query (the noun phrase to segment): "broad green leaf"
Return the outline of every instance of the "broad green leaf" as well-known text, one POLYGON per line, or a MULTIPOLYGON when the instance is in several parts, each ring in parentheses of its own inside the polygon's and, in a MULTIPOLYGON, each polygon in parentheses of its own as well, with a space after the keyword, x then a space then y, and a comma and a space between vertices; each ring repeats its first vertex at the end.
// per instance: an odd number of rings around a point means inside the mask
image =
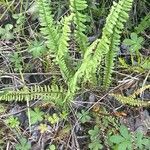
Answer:
POLYGON ((103 146, 100 142, 102 141, 97 140, 96 141, 92 141, 89 145, 90 150, 100 150, 104 147, 103 146))
POLYGON ((135 42, 134 41, 129 39, 125 39, 123 42, 124 44, 130 46, 134 44, 135 42))
POLYGON ((131 33, 131 39, 135 41, 137 41, 138 38, 136 33, 131 33))
POLYGON ((110 141, 114 143, 118 144, 124 141, 125 140, 122 136, 118 135, 114 135, 110 137, 110 141))
POLYGON ((42 121, 43 119, 44 112, 40 111, 40 109, 38 108, 33 109, 35 110, 30 110, 30 115, 31 119, 30 117, 31 121, 31 124, 34 124, 38 122, 38 121, 42 121))
POLYGON ((127 139, 129 139, 130 138, 128 130, 126 126, 122 125, 120 127, 120 132, 123 137, 127 139))

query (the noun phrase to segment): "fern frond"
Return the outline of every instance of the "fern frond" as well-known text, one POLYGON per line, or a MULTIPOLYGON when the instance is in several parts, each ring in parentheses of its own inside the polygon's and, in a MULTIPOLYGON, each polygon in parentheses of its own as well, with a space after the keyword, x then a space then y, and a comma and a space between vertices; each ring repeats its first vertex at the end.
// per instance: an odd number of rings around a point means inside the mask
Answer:
POLYGON ((135 32, 138 34, 142 32, 148 28, 150 27, 150 13, 148 13, 144 18, 143 20, 142 18, 142 20, 136 28, 135 26, 135 32))
POLYGON ((71 79, 69 83, 68 84, 68 90, 67 94, 66 99, 71 99, 72 97, 73 95, 74 97, 75 92, 79 89, 78 84, 81 81, 82 77, 83 77, 88 80, 90 77, 90 73, 92 73, 92 67, 90 66, 93 66, 91 59, 93 51, 97 45, 99 41, 99 39, 98 39, 95 41, 89 46, 84 55, 84 58, 83 58, 81 66, 79 68, 71 79))
POLYGON ((105 28, 103 30, 110 42, 108 43, 111 43, 107 45, 109 45, 109 50, 106 55, 105 58, 105 68, 104 75, 103 84, 105 88, 108 88, 111 82, 111 75, 113 70, 114 64, 114 58, 115 58, 117 54, 119 49, 118 46, 120 43, 120 35, 121 31, 124 27, 123 23, 127 21, 128 17, 128 10, 129 12, 132 6, 132 1, 134 0, 120 0, 118 4, 114 2, 114 5, 112 7, 111 12, 107 19, 105 28))
POLYGON ((137 98, 135 97, 142 93, 147 89, 150 89, 150 84, 148 85, 146 85, 139 89, 135 91, 132 95, 133 98, 137 98))
POLYGON ((147 100, 143 101, 139 99, 135 99, 131 96, 125 97, 127 96, 123 96, 120 94, 109 94, 112 96, 117 100, 123 104, 127 104, 131 106, 145 107, 149 107, 150 105, 150 99, 148 102, 147 100))
POLYGON ((46 40, 48 48, 52 51, 50 52, 52 52, 56 53, 58 49, 58 43, 59 35, 57 31, 55 22, 54 22, 52 13, 51 8, 49 5, 49 1, 47 0, 37 0, 38 7, 39 9, 40 25, 42 26, 41 28, 41 32, 44 36, 44 37, 47 41, 46 40))
POLYGON ((78 43, 82 53, 84 54, 88 45, 88 40, 86 39, 88 39, 86 35, 85 34, 86 27, 85 24, 87 16, 84 14, 83 13, 87 7, 88 6, 86 0, 70 0, 70 9, 72 14, 73 12, 74 16, 74 23, 76 27, 75 33, 75 37, 77 41, 77 43, 78 43))
POLYGON ((117 4, 115 1, 108 16, 106 20, 106 23, 103 29, 102 36, 102 37, 97 48, 93 57, 93 59, 96 68, 104 55, 106 55, 105 58, 105 70, 103 84, 106 89, 110 84, 111 74, 113 69, 114 63, 114 59, 117 54, 118 48, 118 46, 120 42, 120 33, 124 26, 123 24, 128 18, 128 11, 131 9, 133 0, 120 0, 117 4))
POLYGON ((61 87, 56 86, 58 85, 46 86, 46 85, 42 87, 43 86, 39 86, 35 85, 35 86, 30 87, 32 88, 24 87, 23 89, 19 90, 15 91, 17 90, 8 90, 0 91, 0 101, 21 101, 34 100, 40 98, 44 101, 56 104, 57 105, 62 105, 65 93, 64 89, 61 87))
POLYGON ((68 62, 67 62, 69 58, 69 52, 68 48, 69 46, 68 41, 70 40, 69 38, 71 30, 70 31, 70 26, 73 15, 72 13, 70 16, 64 18, 64 21, 62 31, 61 38, 60 36, 59 42, 58 53, 57 51, 56 59, 58 63, 63 77, 66 81, 70 78, 71 78, 72 71, 70 70, 68 66, 68 62))
POLYGON ((54 21, 50 6, 49 5, 48 0, 38 0, 39 11, 41 26, 42 26, 41 31, 45 37, 47 41, 46 40, 47 44, 48 47, 51 51, 53 55, 53 52, 56 59, 56 63, 59 64, 59 67, 63 77, 65 80, 66 82, 71 76, 71 72, 67 63, 67 60, 69 60, 68 48, 69 44, 68 44, 70 32, 70 22, 72 19, 73 15, 68 16, 70 17, 65 17, 62 30, 61 32, 57 30, 57 26, 54 21))

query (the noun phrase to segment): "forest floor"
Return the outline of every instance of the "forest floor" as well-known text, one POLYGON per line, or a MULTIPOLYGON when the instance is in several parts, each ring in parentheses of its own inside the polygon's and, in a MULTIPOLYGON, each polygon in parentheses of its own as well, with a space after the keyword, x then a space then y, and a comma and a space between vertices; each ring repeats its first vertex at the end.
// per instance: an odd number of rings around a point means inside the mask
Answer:
MULTIPOLYGON (((53 81, 59 85, 63 84, 63 79, 60 71, 57 65, 55 66, 51 58, 46 52, 46 47, 43 43, 40 32, 40 27, 38 10, 34 1, 30 0, 1 0, 0 2, 0 102, 0 149, 13 150, 77 150, 97 150, 101 149, 105 150, 114 149, 123 150, 130 149, 143 150, 150 149, 150 112, 149 105, 144 107, 125 104, 118 101, 116 97, 111 95, 111 93, 120 94, 129 100, 131 95, 135 94, 134 98, 143 101, 150 102, 150 38, 150 3, 146 0, 134 0, 133 7, 130 13, 130 17, 126 24, 121 37, 121 41, 113 73, 111 87, 107 90, 102 90, 100 85, 92 86, 90 84, 84 85, 82 89, 77 93, 74 99, 68 106, 69 110, 62 110, 53 103, 44 102, 40 97, 29 101, 16 101, 13 96, 5 100, 1 98, 3 94, 13 90, 16 91, 25 87, 52 85, 53 81), (138 53, 130 51, 130 46, 125 40, 133 41, 138 50, 138 53), (143 24, 139 25, 144 18, 143 24)), ((87 33, 88 37, 91 42, 101 36, 103 27, 112 5, 112 0, 103 0, 100 2, 96 0, 91 1, 87 0, 88 4, 88 8, 87 12, 90 21, 87 22, 87 33)), ((59 21, 64 15, 68 13, 69 8, 69 4, 68 0, 52 1, 52 7, 55 20, 59 21)), ((73 54, 72 59, 76 61, 80 61, 80 57, 79 52, 75 52, 73 40, 69 46, 73 54)))

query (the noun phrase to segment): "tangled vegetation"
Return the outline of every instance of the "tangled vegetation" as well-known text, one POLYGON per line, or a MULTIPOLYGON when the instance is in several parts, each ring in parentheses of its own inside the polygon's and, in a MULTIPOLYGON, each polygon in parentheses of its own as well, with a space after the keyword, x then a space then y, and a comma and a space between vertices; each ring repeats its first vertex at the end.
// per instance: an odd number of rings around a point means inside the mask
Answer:
POLYGON ((109 1, 85 0, 68 0, 56 1, 51 0, 24 1, 20 0, 12 1, 1 0, 0 5, 0 39, 0 107, 0 147, 2 149, 31 150, 40 149, 50 150, 73 149, 82 150, 86 149, 95 150, 108 149, 120 150, 149 149, 150 145, 149 131, 150 127, 150 117, 149 112, 150 100, 150 83, 149 79, 150 69, 149 46, 150 38, 149 34, 150 20, 149 5, 148 1, 128 0, 109 1))

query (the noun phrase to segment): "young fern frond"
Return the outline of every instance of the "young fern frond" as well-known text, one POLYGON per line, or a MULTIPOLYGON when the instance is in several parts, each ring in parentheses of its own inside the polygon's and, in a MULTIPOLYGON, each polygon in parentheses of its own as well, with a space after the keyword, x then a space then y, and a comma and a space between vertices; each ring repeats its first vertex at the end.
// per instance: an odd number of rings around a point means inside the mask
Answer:
POLYGON ((136 99, 131 96, 125 97, 127 96, 123 96, 120 94, 109 94, 112 96, 117 100, 123 104, 127 104, 131 106, 146 107, 150 107, 150 101, 144 100, 146 101, 139 100, 141 99, 136 99))
POLYGON ((110 13, 107 18, 106 21, 106 23, 103 29, 102 36, 103 37, 99 40, 97 40, 88 47, 84 55, 84 57, 81 65, 73 77, 69 84, 70 85, 69 92, 73 94, 77 89, 77 82, 82 78, 80 77, 84 76, 85 80, 89 80, 93 74, 94 73, 96 73, 96 70, 98 66, 101 62, 102 58, 105 56, 106 59, 105 64, 105 70, 103 84, 106 89, 109 85, 111 80, 111 74, 113 69, 114 63, 114 58, 116 55, 118 50, 118 46, 120 42, 120 37, 121 31, 123 28, 124 27, 123 24, 128 18, 128 11, 131 9, 133 0, 120 0, 119 3, 115 3, 114 1, 114 4, 111 9, 110 13))
POLYGON ((79 68, 73 76, 68 84, 68 90, 67 94, 66 99, 72 99, 72 98, 74 95, 76 91, 77 90, 79 89, 78 84, 82 79, 84 76, 85 80, 88 80, 90 78, 89 74, 90 76, 89 72, 93 73, 92 72, 92 68, 91 65, 92 67, 91 63, 92 63, 91 59, 93 51, 97 45, 99 41, 99 39, 98 39, 92 43, 87 49, 84 55, 84 58, 83 58, 81 66, 79 68))
POLYGON ((35 86, 30 87, 32 88, 24 87, 23 89, 19 90, 15 91, 17 90, 5 90, 0 92, 0 101, 23 101, 32 100, 40 98, 43 100, 41 101, 47 101, 45 102, 53 103, 57 105, 63 105, 63 101, 65 93, 64 89, 62 88, 64 87, 58 87, 57 85, 47 86, 39 86, 35 85, 35 86))
POLYGON ((123 28, 124 27, 123 24, 128 18, 128 11, 131 9, 133 0, 120 0, 117 4, 115 1, 108 16, 106 20, 106 23, 103 29, 102 36, 93 56, 93 58, 92 60, 94 65, 93 66, 93 70, 95 70, 95 73, 97 67, 101 61, 101 60, 105 55, 105 69, 104 74, 103 85, 105 88, 109 87, 111 80, 111 76, 114 64, 114 59, 116 55, 118 50, 118 46, 120 42, 120 35, 121 31, 123 28))
POLYGON ((58 34, 55 22, 54 22, 52 13, 51 8, 49 5, 49 1, 47 0, 37 0, 38 7, 39 9, 39 13, 40 25, 42 26, 40 30, 41 30, 41 32, 44 36, 44 37, 47 41, 46 40, 47 44, 47 45, 50 51, 51 52, 55 54, 56 54, 57 50, 58 50, 58 46, 59 34, 58 34))
POLYGON ((150 89, 150 84, 148 85, 146 85, 135 91, 132 95, 133 98, 137 98, 135 97, 138 96, 138 95, 143 93, 145 90, 150 89))
POLYGON ((126 97, 127 96, 123 96, 119 94, 113 94, 115 93, 109 94, 112 96, 117 100, 122 103, 125 104, 131 105, 132 106, 136 106, 141 107, 139 106, 148 107, 150 106, 150 100, 144 100, 144 101, 141 99, 137 99, 136 96, 137 96, 143 92, 147 89, 150 89, 150 85, 145 85, 145 86, 137 90, 132 94, 126 97))
POLYGON ((69 57, 69 53, 67 52, 69 52, 68 48, 69 46, 68 41, 70 40, 69 38, 71 30, 70 31, 70 26, 73 15, 72 13, 70 16, 64 18, 63 29, 62 27, 62 32, 61 36, 59 40, 59 44, 58 51, 56 56, 56 60, 58 63, 63 77, 67 82, 72 76, 72 72, 69 68, 68 65, 69 65, 67 61, 68 61, 69 57))
POLYGON ((150 11, 144 18, 143 20, 142 18, 142 20, 136 28, 135 26, 135 32, 138 34, 142 32, 148 28, 150 27, 150 11))
POLYGON ((114 59, 116 56, 119 49, 118 46, 120 43, 120 34, 122 30, 124 27, 123 23, 124 23, 127 21, 128 17, 128 13, 130 10, 131 9, 133 0, 120 0, 118 3, 118 5, 115 1, 112 7, 111 11, 107 18, 105 27, 104 27, 102 39, 103 41, 103 35, 105 39, 106 36, 109 41, 110 42, 107 42, 108 46, 108 50, 105 57, 105 66, 104 75, 103 84, 104 88, 108 88, 111 82, 111 75, 113 70, 114 64, 114 59))
POLYGON ((73 19, 76 28, 75 31, 75 38, 77 42, 78 43, 82 54, 84 54, 87 48, 88 44, 87 36, 85 34, 86 27, 85 24, 87 16, 84 14, 83 13, 87 7, 88 6, 86 0, 70 0, 70 9, 72 14, 73 12, 74 16, 74 21, 73 19))
POLYGON ((50 6, 49 5, 48 0, 38 0, 39 11, 40 19, 40 23, 42 27, 41 30, 42 34, 45 36, 47 45, 50 50, 51 53, 54 54, 54 55, 56 59, 56 63, 60 64, 59 65, 59 67, 63 77, 65 80, 66 82, 71 76, 71 72, 67 63, 67 60, 69 60, 68 48, 69 44, 68 44, 70 32, 70 22, 72 19, 73 15, 68 16, 70 17, 65 17, 64 22, 64 24, 61 32, 58 32, 56 23, 54 22, 53 17, 50 6))

